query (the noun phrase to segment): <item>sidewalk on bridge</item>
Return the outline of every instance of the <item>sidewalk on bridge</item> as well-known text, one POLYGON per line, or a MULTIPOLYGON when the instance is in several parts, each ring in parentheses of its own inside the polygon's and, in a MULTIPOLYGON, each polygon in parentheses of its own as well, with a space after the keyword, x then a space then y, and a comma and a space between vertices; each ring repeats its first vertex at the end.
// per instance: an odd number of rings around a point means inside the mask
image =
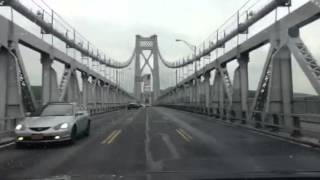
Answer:
MULTIPOLYGON (((287 141, 292 143, 296 143, 301 145, 305 145, 317 148, 320 148, 320 141, 318 138, 305 136, 294 137, 289 134, 290 133, 284 132, 272 132, 267 130, 259 129, 253 127, 247 124, 242 124, 238 122, 239 123, 231 123, 227 121, 222 121, 215 119, 215 122, 223 124, 228 126, 235 127, 239 127, 259 133, 276 138, 287 141)), ((209 117, 206 115, 201 114, 197 114, 191 113, 198 116, 205 117, 204 119, 208 118, 210 119, 209 122, 211 122, 211 117, 209 117)))
POLYGON ((5 145, 10 143, 14 141, 14 137, 0 137, 0 145, 5 145))
POLYGON ((10 143, 14 141, 14 137, 12 133, 13 132, 4 132, 0 133, 0 146, 3 145, 5 145, 10 143))
POLYGON ((224 124, 231 126, 235 126, 245 128, 258 133, 263 133, 263 134, 277 138, 279 138, 283 140, 288 141, 292 143, 297 143, 301 145, 307 145, 313 147, 320 148, 320 142, 318 138, 311 137, 305 136, 294 137, 287 132, 271 132, 267 130, 259 129, 251 127, 253 126, 248 125, 238 124, 227 122, 219 121, 222 122, 224 124))

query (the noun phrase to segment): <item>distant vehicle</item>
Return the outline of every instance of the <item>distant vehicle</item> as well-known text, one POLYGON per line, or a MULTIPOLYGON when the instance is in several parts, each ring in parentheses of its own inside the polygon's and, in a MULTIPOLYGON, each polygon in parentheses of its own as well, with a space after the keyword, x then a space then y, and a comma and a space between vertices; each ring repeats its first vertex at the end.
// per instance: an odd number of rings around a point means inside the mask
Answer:
POLYGON ((137 103, 129 103, 127 107, 129 109, 127 110, 134 109, 138 109, 142 107, 142 105, 137 103))
POLYGON ((82 110, 74 103, 62 103, 50 103, 44 106, 39 114, 31 117, 27 117, 18 124, 15 129, 15 140, 17 147, 25 144, 32 143, 59 142, 66 141, 72 143, 74 143, 79 135, 89 136, 90 132, 90 123, 89 114, 86 110, 82 110))

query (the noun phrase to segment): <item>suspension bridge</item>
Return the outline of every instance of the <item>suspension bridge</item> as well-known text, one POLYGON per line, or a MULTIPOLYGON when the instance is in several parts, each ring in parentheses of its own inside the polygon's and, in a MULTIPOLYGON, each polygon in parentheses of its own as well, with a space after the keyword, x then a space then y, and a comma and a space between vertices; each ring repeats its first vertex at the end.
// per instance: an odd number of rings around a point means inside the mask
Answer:
POLYGON ((4 146, 0 153, 0 174, 30 176, 36 172, 44 176, 58 174, 79 173, 102 173, 157 171, 186 171, 190 169, 223 172, 227 169, 232 172, 247 171, 288 171, 297 169, 301 171, 315 171, 320 161, 320 155, 317 149, 320 144, 320 98, 320 67, 316 57, 301 38, 301 29, 317 21, 320 17, 320 0, 309 1, 294 9, 290 8, 296 1, 282 0, 249 1, 234 14, 231 18, 199 45, 195 46, 184 40, 176 39, 191 49, 193 54, 174 60, 161 53, 157 35, 148 36, 136 35, 134 48, 130 57, 126 61, 110 57, 88 40, 43 1, 0 0, 1 8, 6 8, 9 12, 7 16, 0 15, 0 85, 0 140, 4 146), (15 126, 22 119, 35 112, 48 102, 75 102, 80 106, 88 110, 92 116, 93 132, 89 139, 82 140, 73 147, 62 149, 51 148, 49 155, 44 151, 37 149, 38 155, 31 155, 30 151, 17 150, 10 146, 15 126), (22 47, 38 53, 42 69, 40 92, 36 95, 26 68, 22 47), (293 60, 297 63, 317 95, 298 96, 293 87, 293 60), (255 61, 264 61, 256 90, 249 90, 249 74, 248 66, 255 61), (15 14, 20 16, 36 27, 37 31, 30 31, 15 21, 15 14), (269 47, 265 59, 254 59, 252 53, 262 47, 269 47), (128 111, 126 107, 131 102, 153 105, 150 107, 128 111), (266 16, 274 19, 269 25, 258 31, 253 30, 266 16), (4 163, 12 160, 23 162, 21 166, 9 166, 4 163), (62 64, 61 75, 52 65, 56 63, 62 64), (107 145, 103 143, 110 135, 114 141, 107 145), (236 64, 234 71, 229 68, 231 63, 236 64), (18 168, 22 174, 14 174, 18 168), (84 157, 83 161, 76 157, 84 157))

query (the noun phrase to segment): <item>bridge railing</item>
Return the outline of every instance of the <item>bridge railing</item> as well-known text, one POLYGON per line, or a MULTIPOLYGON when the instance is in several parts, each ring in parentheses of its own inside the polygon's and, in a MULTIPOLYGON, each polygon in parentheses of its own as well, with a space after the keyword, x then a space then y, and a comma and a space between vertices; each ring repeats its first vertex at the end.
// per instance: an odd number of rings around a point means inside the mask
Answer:
POLYGON ((6 118, 1 118, 0 121, 0 141, 3 138, 13 136, 14 129, 18 122, 22 120, 25 117, 10 117, 6 118))
MULTIPOLYGON (((259 128, 269 129, 271 131, 280 131, 293 132, 292 136, 299 136, 303 135, 305 136, 314 137, 320 139, 320 115, 316 114, 284 114, 270 113, 258 112, 254 112, 254 114, 259 116, 261 117, 265 116, 265 120, 261 121, 249 122, 252 126, 259 128), (289 126, 284 123, 283 121, 285 118, 289 118, 293 120, 293 126, 289 126)), ((244 119, 239 119, 242 120, 244 119)))
POLYGON ((104 103, 90 104, 90 102, 87 109, 91 115, 99 114, 109 112, 115 111, 128 108, 127 107, 128 103, 104 103))

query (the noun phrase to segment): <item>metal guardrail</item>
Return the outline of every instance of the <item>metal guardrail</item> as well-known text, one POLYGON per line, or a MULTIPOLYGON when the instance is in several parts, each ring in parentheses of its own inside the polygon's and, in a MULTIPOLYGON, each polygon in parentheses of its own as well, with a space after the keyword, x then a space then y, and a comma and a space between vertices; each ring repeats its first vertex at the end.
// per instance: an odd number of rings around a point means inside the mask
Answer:
POLYGON ((127 103, 104 103, 90 104, 89 102, 87 109, 91 115, 104 113, 109 112, 116 111, 118 110, 127 108, 127 103))
POLYGON ((10 117, 6 118, 0 118, 0 139, 4 137, 8 137, 13 135, 14 129, 18 122, 22 120, 25 117, 10 117))

